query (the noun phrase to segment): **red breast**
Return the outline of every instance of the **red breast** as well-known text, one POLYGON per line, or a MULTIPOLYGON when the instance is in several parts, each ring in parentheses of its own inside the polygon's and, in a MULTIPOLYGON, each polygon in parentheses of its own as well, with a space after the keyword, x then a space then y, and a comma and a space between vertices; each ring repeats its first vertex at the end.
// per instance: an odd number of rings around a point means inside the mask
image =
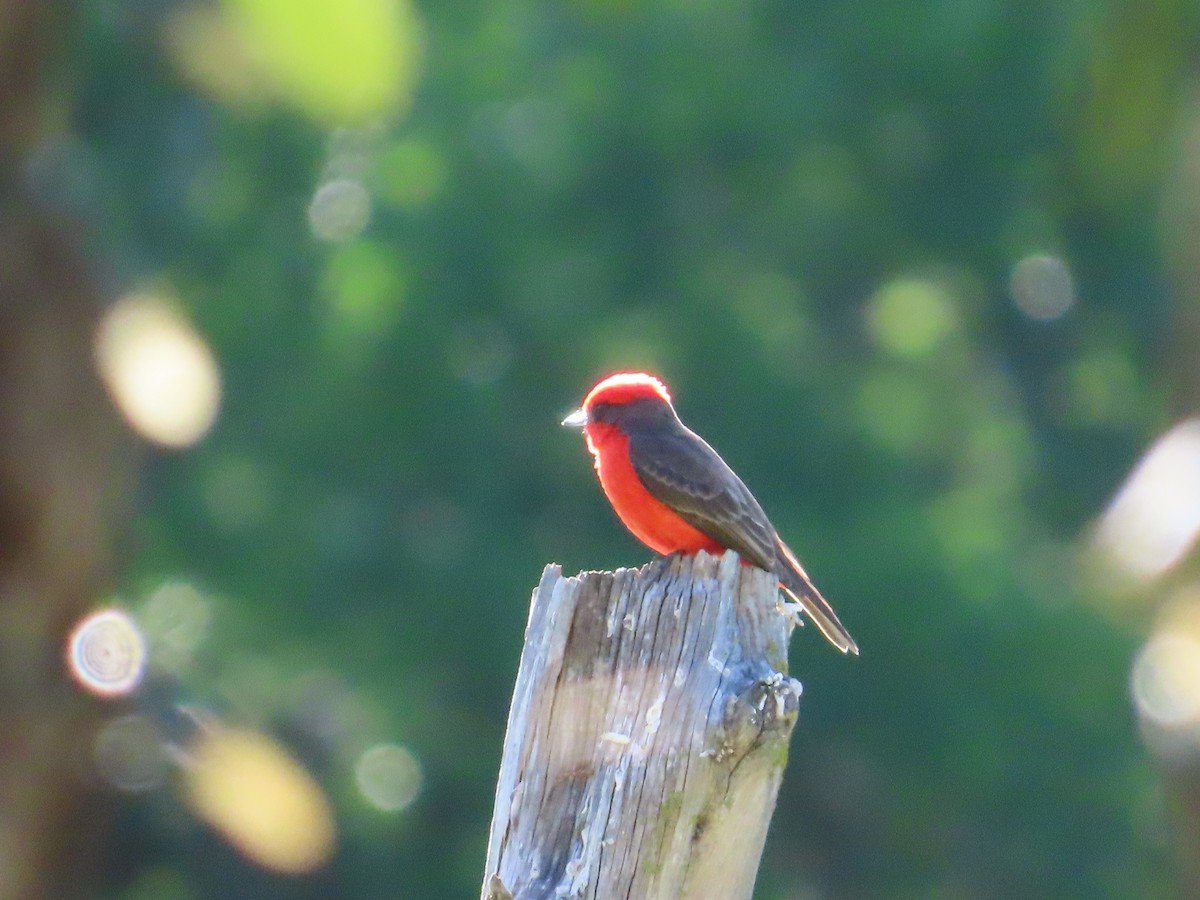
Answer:
POLYGON ((630 461, 627 436, 616 426, 605 423, 589 423, 585 430, 588 447, 595 459, 595 465, 603 490, 622 521, 637 538, 661 555, 675 552, 694 553, 701 550, 720 554, 725 548, 690 525, 670 508, 653 497, 641 483, 630 461))

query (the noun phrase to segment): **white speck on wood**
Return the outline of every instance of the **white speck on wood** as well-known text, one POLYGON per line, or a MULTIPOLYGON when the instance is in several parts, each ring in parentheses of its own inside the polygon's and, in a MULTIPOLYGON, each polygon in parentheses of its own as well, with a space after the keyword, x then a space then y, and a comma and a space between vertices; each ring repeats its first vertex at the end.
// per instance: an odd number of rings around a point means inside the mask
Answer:
POLYGON ((661 724, 665 697, 661 697, 650 706, 645 715, 647 737, 652 737, 657 731, 661 724))
POLYGON ((750 897, 798 706, 799 683, 786 676, 786 649, 791 627, 779 602, 775 578, 740 563, 735 553, 718 558, 701 553, 693 557, 668 557, 636 570, 586 573, 565 579, 557 566, 548 566, 533 597, 506 736, 487 854, 484 900, 548 900, 552 898, 669 900, 742 900, 750 897))

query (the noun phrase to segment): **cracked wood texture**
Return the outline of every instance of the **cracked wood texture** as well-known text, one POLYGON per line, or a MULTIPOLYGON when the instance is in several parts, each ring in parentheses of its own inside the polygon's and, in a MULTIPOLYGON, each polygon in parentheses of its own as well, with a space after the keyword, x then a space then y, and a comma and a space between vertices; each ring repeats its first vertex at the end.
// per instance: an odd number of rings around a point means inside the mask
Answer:
POLYGON ((786 675, 786 651, 792 621, 781 610, 775 577, 740 563, 736 553, 723 555, 670 556, 642 567, 563 578, 559 566, 548 565, 534 594, 508 725, 487 851, 483 900, 539 900, 543 898, 730 900, 750 897, 797 716, 800 684, 786 675))

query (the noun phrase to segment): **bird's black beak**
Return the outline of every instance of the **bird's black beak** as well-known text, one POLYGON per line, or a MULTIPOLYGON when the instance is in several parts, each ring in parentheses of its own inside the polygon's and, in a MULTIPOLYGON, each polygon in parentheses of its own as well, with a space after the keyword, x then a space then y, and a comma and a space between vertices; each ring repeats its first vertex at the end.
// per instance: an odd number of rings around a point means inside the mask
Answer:
POLYGON ((581 428, 587 425, 588 421, 587 413, 582 407, 572 413, 562 420, 561 425, 574 428, 581 428))

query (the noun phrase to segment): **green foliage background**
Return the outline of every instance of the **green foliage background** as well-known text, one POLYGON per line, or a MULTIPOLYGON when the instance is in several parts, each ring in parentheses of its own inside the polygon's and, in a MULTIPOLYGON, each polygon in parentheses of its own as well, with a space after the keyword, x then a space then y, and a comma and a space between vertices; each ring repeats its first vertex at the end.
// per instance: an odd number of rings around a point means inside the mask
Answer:
POLYGON ((190 818, 167 790, 128 799, 106 897, 472 897, 477 892, 509 692, 531 589, 547 561, 570 570, 640 564, 648 555, 618 524, 601 496, 579 437, 556 426, 598 376, 619 368, 650 368, 671 384, 681 413, 749 482, 863 647, 861 659, 841 659, 810 629, 795 635, 791 666, 807 690, 756 896, 768 900, 826 897, 1158 897, 1172 891, 1166 810, 1134 729, 1126 678, 1144 621, 1090 597, 1074 566, 1080 538, 1148 440, 1168 422, 1164 346, 1171 310, 1159 223, 1198 30, 1192 4, 887 0, 866 5, 772 0, 500 0, 431 4, 233 1, 216 7, 88 0, 63 69, 83 95, 69 132, 47 152, 44 191, 91 222, 90 244, 123 288, 151 284, 178 295, 221 361, 225 402, 215 430, 187 453, 147 452, 122 592, 133 608, 164 579, 188 579, 211 600, 212 624, 196 662, 181 674, 188 700, 280 735, 311 767, 337 807, 341 849, 328 871, 299 879, 263 875, 190 818), (351 748, 395 741, 420 758, 425 787, 407 811, 381 814, 356 792, 351 748), (1073 273, 1077 304, 1052 322, 1023 316, 1008 289, 1013 265, 1033 252, 1061 257, 1073 273), (318 240, 307 219, 314 191, 335 176, 358 181, 371 197, 370 224, 345 241, 318 240))

